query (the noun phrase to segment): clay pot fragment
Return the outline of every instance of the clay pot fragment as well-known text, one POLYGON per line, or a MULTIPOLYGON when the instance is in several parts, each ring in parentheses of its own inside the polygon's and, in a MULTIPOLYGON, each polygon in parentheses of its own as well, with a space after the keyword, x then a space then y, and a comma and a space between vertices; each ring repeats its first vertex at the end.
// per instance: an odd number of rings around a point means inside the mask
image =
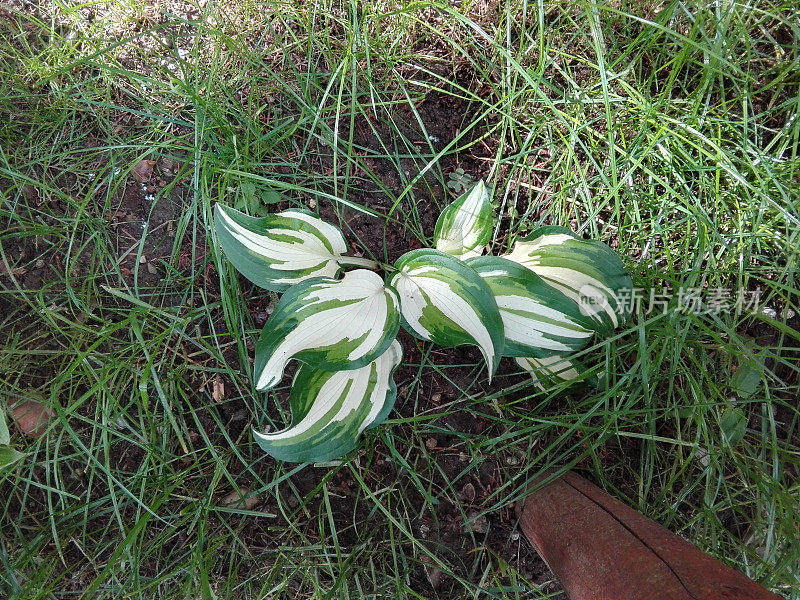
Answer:
MULTIPOLYGON (((517 504, 520 527, 566 591, 571 600, 781 600, 777 596, 728 566, 717 560, 572 472, 535 491, 517 504)), ((551 475, 547 473, 539 481, 551 475)))

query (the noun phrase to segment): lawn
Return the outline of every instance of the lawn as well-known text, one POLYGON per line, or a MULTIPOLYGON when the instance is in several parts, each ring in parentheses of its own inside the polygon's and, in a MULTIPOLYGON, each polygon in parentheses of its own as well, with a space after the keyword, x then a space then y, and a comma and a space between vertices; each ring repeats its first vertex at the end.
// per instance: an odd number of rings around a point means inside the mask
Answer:
POLYGON ((11 445, 26 456, 0 474, 0 598, 55 598, 332 598, 563 598, 560 587, 518 530, 513 505, 545 468, 574 469, 621 500, 786 598, 800 599, 800 154, 800 0, 745 3, 586 1, 335 2, 194 0, 63 2, 0 0, 0 411, 32 398, 54 411, 42 436, 27 436, 10 421, 11 445), (437 217, 463 181, 487 180, 498 220, 490 246, 497 255, 540 224, 560 225, 613 247, 634 277, 638 300, 632 321, 580 353, 583 385, 540 389, 510 361, 489 382, 480 353, 473 346, 447 350, 405 336, 395 411, 342 461, 312 465, 275 462, 255 444, 251 430, 280 429, 288 422, 289 378, 268 393, 255 392, 252 368, 255 341, 278 299, 240 277, 214 243, 213 208, 218 201, 254 215, 300 206, 340 226, 356 253, 386 264, 430 242, 437 217))

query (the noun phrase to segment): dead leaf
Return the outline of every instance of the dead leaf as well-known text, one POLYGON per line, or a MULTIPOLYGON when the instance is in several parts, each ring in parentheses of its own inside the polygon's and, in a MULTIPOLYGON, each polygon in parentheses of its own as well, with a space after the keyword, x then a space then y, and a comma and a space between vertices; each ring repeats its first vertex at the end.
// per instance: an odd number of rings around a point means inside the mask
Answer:
POLYGON ((13 268, 9 271, 4 262, 0 261, 0 275, 4 275, 19 276, 24 275, 27 271, 27 269, 21 267, 13 268))
POLYGON ((214 401, 219 403, 223 400, 225 396, 225 392, 224 381, 221 376, 217 375, 214 379, 212 383, 212 397, 214 401))
POLYGON ((464 485, 461 491, 460 496, 466 502, 470 503, 474 501, 476 497, 476 491, 474 485, 469 482, 464 485))
POLYGON ((435 561, 428 555, 424 555, 420 557, 424 565, 425 573, 432 588, 436 590, 440 588, 444 580, 444 573, 435 565, 435 561))
POLYGON ((149 181, 152 176, 156 161, 144 159, 135 164, 131 171, 134 177, 138 182, 143 183, 149 181))
POLYGON ((39 437, 45 433, 51 420, 55 417, 55 413, 53 409, 38 401, 32 400, 25 400, 15 404, 10 411, 12 417, 23 434, 32 437, 39 437))

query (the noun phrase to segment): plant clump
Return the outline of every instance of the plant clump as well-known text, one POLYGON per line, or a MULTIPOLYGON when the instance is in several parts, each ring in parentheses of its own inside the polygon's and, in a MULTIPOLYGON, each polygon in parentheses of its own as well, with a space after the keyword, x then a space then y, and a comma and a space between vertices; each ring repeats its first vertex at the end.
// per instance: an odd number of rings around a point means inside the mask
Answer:
POLYGON ((355 449, 362 431, 379 425, 389 415, 397 394, 392 374, 402 361, 402 349, 396 337, 401 327, 415 337, 448 348, 473 344, 481 350, 490 379, 503 357, 511 357, 543 387, 549 383, 580 378, 580 367, 570 356, 588 345, 594 335, 607 335, 631 316, 620 292, 632 289, 632 280, 619 257, 604 243, 583 239, 564 227, 544 226, 517 240, 510 252, 500 256, 483 255, 494 227, 488 186, 480 180, 444 209, 435 226, 434 248, 415 249, 399 257, 384 279, 374 272, 380 265, 370 260, 346 255, 347 247, 342 231, 311 213, 294 209, 256 219, 217 203, 215 213, 217 239, 228 260, 247 278, 265 290, 284 292, 257 341, 253 382, 258 392, 278 385, 290 360, 300 361, 290 389, 291 423, 282 431, 255 434, 256 441, 272 457, 291 462, 318 462, 336 459, 355 449))

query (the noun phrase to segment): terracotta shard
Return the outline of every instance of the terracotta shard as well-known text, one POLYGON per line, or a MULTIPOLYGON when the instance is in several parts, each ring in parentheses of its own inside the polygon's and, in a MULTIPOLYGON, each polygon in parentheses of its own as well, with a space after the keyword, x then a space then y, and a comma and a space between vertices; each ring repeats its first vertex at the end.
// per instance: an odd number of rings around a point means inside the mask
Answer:
POLYGON ((738 572, 703 552, 572 472, 568 473, 561 478, 534 492, 516 505, 522 530, 561 583, 571 600, 781 600, 780 596, 773 594, 738 572))
POLYGON ((10 414, 21 431, 26 435, 32 437, 39 437, 46 432, 50 422, 55 417, 55 411, 43 403, 35 400, 25 400, 17 403, 10 409, 10 414))

